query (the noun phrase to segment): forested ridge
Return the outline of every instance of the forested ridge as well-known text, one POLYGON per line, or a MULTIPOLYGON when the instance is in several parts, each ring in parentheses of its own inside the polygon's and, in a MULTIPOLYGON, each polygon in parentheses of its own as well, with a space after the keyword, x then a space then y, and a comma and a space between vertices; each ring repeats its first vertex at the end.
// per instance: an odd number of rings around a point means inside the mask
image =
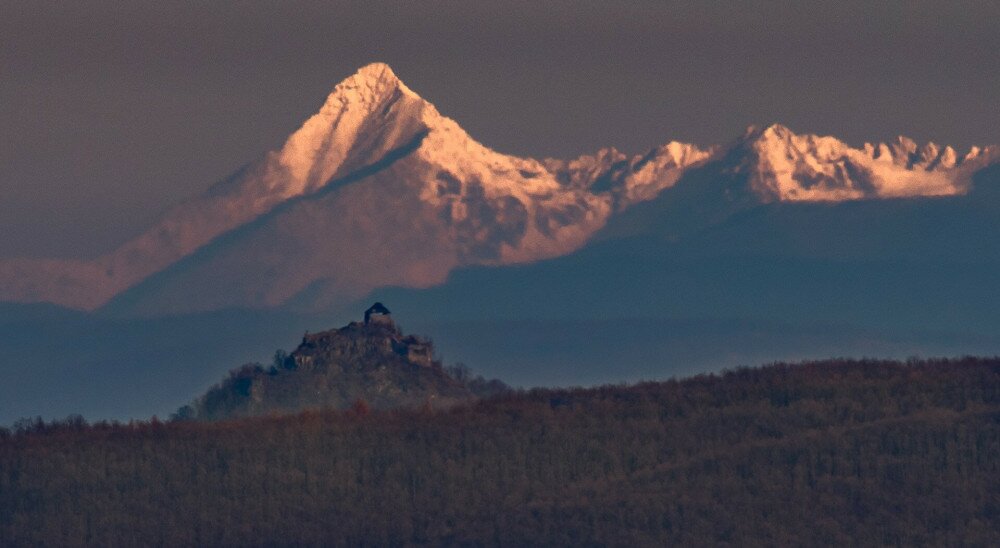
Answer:
POLYGON ((832 545, 1000 545, 1000 357, 905 362, 843 360, 748 368, 679 380, 593 388, 516 391, 446 409, 371 410, 367 406, 214 422, 182 421, 87 424, 79 418, 53 423, 26 421, 0 433, 0 545, 94 545, 539 544, 832 545))

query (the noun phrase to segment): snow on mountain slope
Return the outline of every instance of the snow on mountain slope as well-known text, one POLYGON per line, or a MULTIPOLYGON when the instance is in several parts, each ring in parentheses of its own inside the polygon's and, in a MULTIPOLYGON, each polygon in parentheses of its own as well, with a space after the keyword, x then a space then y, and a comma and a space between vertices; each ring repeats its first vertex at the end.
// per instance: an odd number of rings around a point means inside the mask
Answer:
POLYGON ((187 255, 221 234, 256 218, 284 201, 322 187, 332 179, 379 160, 392 150, 406 145, 425 131, 420 114, 427 104, 405 87, 385 65, 373 63, 336 86, 319 112, 288 138, 283 147, 217 184, 203 194, 173 207, 147 231, 115 250, 92 261, 52 261, 16 260, 0 262, 0 299, 18 301, 48 301, 79 308, 95 308, 119 292, 187 255))
POLYGON ((750 130, 732 146, 705 149, 675 141, 633 157, 609 148, 568 161, 519 158, 495 152, 477 142, 399 80, 386 64, 370 64, 336 86, 319 110, 279 148, 201 194, 172 208, 151 228, 112 252, 91 261, 0 260, 0 300, 27 302, 45 301, 83 309, 97 308, 112 300, 148 310, 200 310, 231 306, 274 306, 313 298, 329 303, 387 285, 425 287, 442 282, 451 270, 462 266, 525 263, 569 253, 581 247, 616 214, 659 196, 690 174, 724 163, 731 172, 744 175, 753 201, 819 201, 964 194, 972 173, 1000 157, 995 148, 975 150, 961 157, 950 147, 917 146, 911 141, 854 149, 833 138, 794 134, 782 125, 750 130))
POLYGON ((762 201, 836 201, 879 198, 897 198, 958 195, 968 192, 972 173, 998 157, 996 148, 974 149, 960 159, 951 147, 942 148, 932 142, 920 147, 911 139, 900 136, 895 143, 873 145, 867 142, 862 149, 854 149, 835 138, 810 135, 796 135, 784 126, 776 124, 762 128, 749 128, 741 143, 742 162, 738 169, 748 174, 750 187, 762 201))
MULTIPOLYGON (((401 216, 399 212, 387 212, 390 204, 402 199, 441 227, 421 239, 419 253, 437 258, 434 267, 419 267, 396 260, 380 267, 400 273, 384 282, 408 285, 432 283, 457 265, 527 262, 571 252, 604 223, 618 201, 607 188, 592 193, 590 179, 579 185, 566 185, 541 162, 499 154, 474 141, 460 127, 406 87, 385 64, 370 64, 336 86, 317 114, 305 122, 281 148, 196 197, 172 208, 152 228, 115 250, 92 261, 60 261, 14 260, 0 261, 0 300, 48 301, 79 308, 93 309, 152 275, 165 270, 225 234, 263 219, 280 206, 297 211, 296 201, 315 195, 317 200, 355 185, 373 185, 373 175, 404 158, 407 171, 394 170, 394 180, 370 191, 363 202, 336 205, 342 219, 350 218, 366 229, 358 237, 384 239, 390 232, 388 219, 401 216)), ((339 226, 328 226, 334 236, 304 230, 286 235, 288 247, 312 248, 309 239, 345 238, 339 226)), ((663 184, 654 169, 663 162, 671 164, 666 179, 675 178, 682 157, 651 163, 642 179, 630 183, 633 195, 637 186, 663 184)), ((229 305, 275 304, 274 290, 250 299, 229 305)), ((366 263, 365 250, 374 249, 370 240, 351 250, 356 265, 366 263)), ((327 272, 314 272, 316 279, 345 278, 336 266, 327 272)), ((385 278, 362 272, 360 281, 385 278)), ((410 226, 395 228, 417 230, 420 224, 411 218, 410 226)), ((296 286, 275 293, 285 296, 301 288, 296 286)))

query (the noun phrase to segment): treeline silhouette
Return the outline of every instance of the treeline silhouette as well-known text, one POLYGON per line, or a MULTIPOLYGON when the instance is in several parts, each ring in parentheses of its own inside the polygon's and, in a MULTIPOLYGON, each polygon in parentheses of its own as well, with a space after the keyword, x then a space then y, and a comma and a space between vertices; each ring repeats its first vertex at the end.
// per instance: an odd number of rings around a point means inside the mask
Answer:
POLYGON ((0 545, 165 545, 470 544, 645 544, 1000 545, 1000 357, 905 362, 843 360, 740 369, 682 380, 595 388, 516 391, 455 408, 373 411, 361 401, 350 410, 309 411, 294 415, 215 422, 178 421, 88 424, 78 417, 56 422, 24 421, 0 433, 0 545))

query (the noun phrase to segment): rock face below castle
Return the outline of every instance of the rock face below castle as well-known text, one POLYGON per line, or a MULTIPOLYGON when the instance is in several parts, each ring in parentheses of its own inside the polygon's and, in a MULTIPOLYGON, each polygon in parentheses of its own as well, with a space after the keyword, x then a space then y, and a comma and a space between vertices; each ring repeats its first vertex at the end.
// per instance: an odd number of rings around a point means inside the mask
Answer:
POLYGON ((228 378, 211 389, 193 404, 181 410, 180 415, 205 420, 294 412, 312 408, 348 408, 361 399, 374 409, 424 406, 443 407, 473 399, 474 395, 464 383, 451 377, 433 357, 434 351, 431 341, 412 335, 404 335, 387 315, 369 323, 353 322, 342 328, 306 335, 297 349, 287 356, 278 356, 272 366, 248 365, 232 372, 228 378))
POLYGON ((433 345, 428 341, 414 335, 404 335, 388 316, 375 316, 367 323, 353 322, 342 328, 304 336, 302 343, 290 356, 295 363, 294 368, 307 369, 315 363, 317 358, 321 361, 334 361, 346 359, 358 359, 380 361, 389 356, 401 358, 412 365, 434 369, 440 369, 440 364, 433 361, 433 345))

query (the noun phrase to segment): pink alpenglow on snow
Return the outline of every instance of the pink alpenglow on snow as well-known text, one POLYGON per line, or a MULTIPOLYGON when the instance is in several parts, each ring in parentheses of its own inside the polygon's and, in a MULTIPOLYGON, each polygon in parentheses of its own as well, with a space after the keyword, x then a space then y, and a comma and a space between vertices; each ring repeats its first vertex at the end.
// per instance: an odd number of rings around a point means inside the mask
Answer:
POLYGON ((96 309, 114 299, 130 301, 132 309, 165 312, 203 311, 231 307, 272 307, 306 299, 318 306, 350 301, 384 286, 427 287, 442 283, 452 270, 465 266, 527 263, 564 255, 579 249, 616 214, 657 197, 694 171, 723 165, 726 172, 743 175, 749 196, 759 203, 779 201, 836 201, 959 195, 970 191, 972 174, 1000 158, 997 147, 975 148, 965 154, 931 143, 921 146, 902 136, 894 143, 853 148, 832 137, 797 135, 781 125, 750 129, 730 146, 704 147, 674 141, 637 156, 607 149, 571 160, 521 158, 496 152, 478 142, 401 82, 387 65, 374 62, 338 84, 317 112, 289 137, 283 146, 198 195, 171 208, 149 229, 108 254, 86 261, 19 259, 0 260, 0 301, 47 302, 83 309, 96 309))

